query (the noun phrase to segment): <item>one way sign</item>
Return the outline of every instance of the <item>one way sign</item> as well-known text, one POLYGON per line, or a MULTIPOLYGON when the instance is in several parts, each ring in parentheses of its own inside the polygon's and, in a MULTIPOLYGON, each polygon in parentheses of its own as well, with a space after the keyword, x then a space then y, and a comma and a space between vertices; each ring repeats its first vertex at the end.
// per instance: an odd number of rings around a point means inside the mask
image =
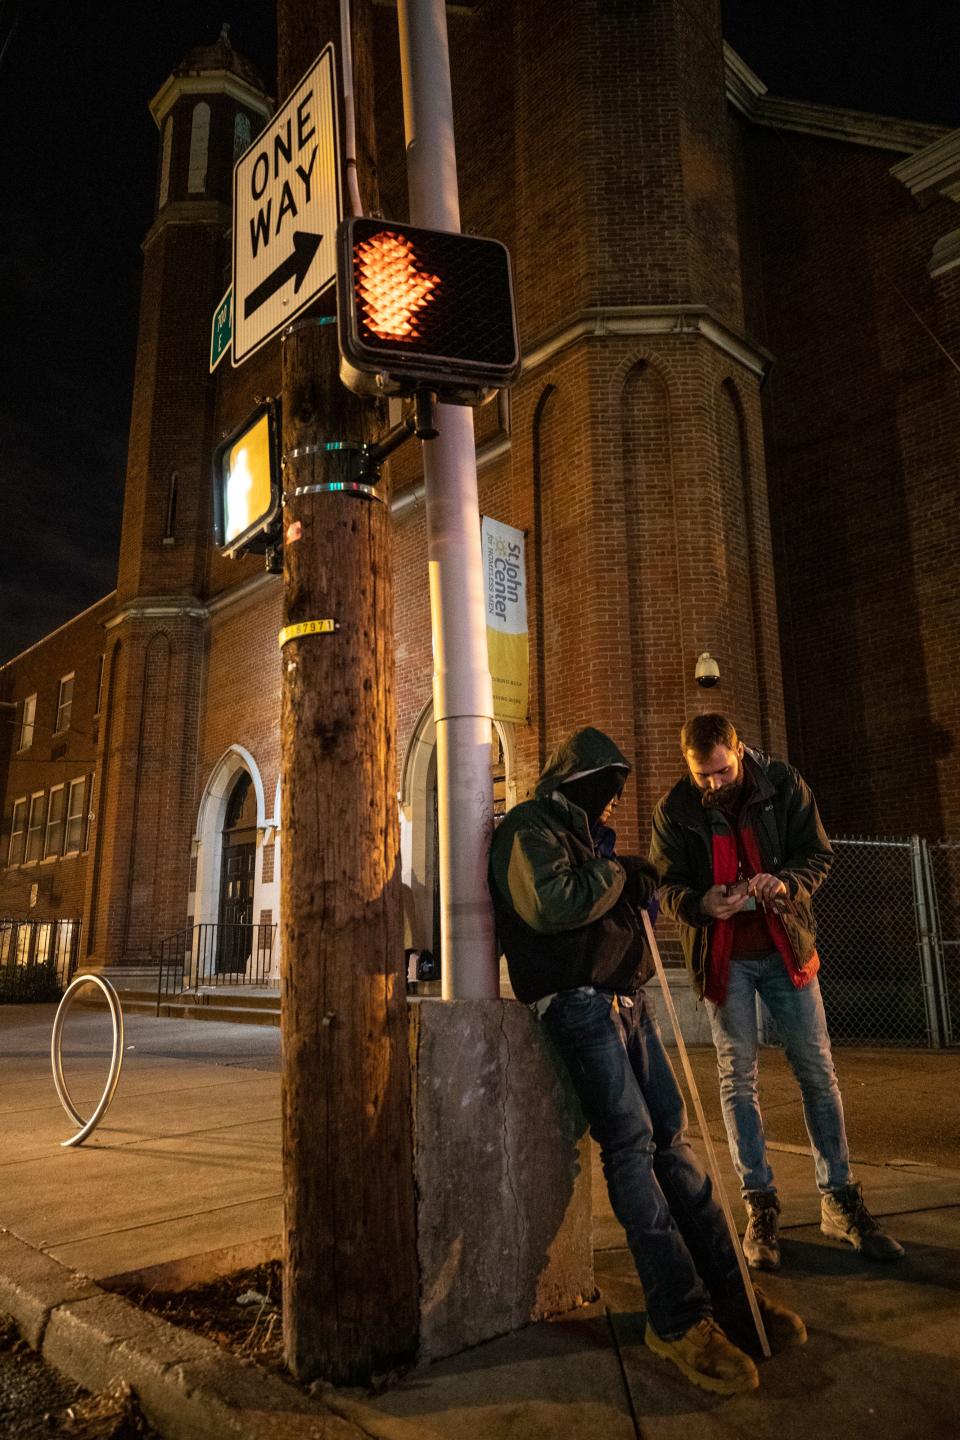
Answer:
POLYGON ((265 130, 234 165, 233 258, 234 320, 232 364, 241 364, 336 280, 336 229, 342 211, 333 44, 327 46, 265 130))

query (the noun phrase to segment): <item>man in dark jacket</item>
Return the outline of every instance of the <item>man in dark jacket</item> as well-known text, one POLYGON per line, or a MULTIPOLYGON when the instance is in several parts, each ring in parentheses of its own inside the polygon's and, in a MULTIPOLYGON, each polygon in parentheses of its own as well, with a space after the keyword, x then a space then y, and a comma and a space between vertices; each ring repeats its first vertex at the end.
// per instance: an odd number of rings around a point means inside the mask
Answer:
POLYGON ((659 877, 661 909, 677 922, 686 960, 699 996, 705 997, 718 1059, 722 1107, 732 1158, 739 1177, 748 1217, 743 1249, 751 1266, 774 1270, 780 1263, 778 1220, 780 1206, 767 1154, 757 1092, 758 1037, 755 996, 760 995, 779 1027, 789 1061, 799 1083, 821 1197, 821 1229, 875 1259, 895 1259, 904 1252, 869 1213, 851 1173, 843 1111, 819 989, 812 896, 829 871, 833 856, 810 789, 795 769, 743 746, 731 721, 721 714, 704 714, 685 723, 680 746, 689 772, 657 805, 650 856, 659 877))
MULTIPOLYGON (((534 798, 510 810, 495 833, 490 858, 490 883, 500 935, 516 997, 534 1006, 567 1068, 600 1151, 612 1206, 625 1231, 644 1289, 648 1313, 646 1344, 701 1387, 724 1394, 755 1388, 759 1381, 754 1361, 734 1345, 713 1318, 714 1309, 738 1342, 750 1332, 749 1313, 733 1247, 710 1183, 687 1141, 685 1107, 642 986, 652 968, 638 911, 651 900, 656 882, 650 864, 635 857, 613 857, 612 833, 604 832, 606 855, 597 854, 591 828, 608 820, 630 770, 616 744, 595 728, 575 731, 559 748, 538 782, 534 798)), ((801 1344, 807 1335, 801 1319, 756 1292, 772 1344, 801 1344)))

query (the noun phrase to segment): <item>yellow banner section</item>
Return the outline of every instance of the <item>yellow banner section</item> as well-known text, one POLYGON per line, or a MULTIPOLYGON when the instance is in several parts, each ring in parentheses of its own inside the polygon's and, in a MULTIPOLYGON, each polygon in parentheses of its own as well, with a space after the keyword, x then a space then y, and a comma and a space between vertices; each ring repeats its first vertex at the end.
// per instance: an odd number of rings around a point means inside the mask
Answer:
POLYGON ((488 653, 493 686, 493 705, 495 718, 525 722, 528 714, 528 638, 526 634, 510 634, 488 628, 488 653))
POLYGON ((528 691, 529 661, 526 602, 525 539, 523 531, 484 516, 482 522, 482 540, 488 656, 492 680, 494 716, 498 719, 525 722, 528 716, 528 691))

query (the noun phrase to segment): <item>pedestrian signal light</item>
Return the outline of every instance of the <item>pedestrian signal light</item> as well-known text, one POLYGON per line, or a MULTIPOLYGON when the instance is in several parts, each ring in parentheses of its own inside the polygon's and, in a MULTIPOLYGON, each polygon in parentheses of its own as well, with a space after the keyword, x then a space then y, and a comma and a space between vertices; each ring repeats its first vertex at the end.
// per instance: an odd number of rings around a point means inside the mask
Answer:
POLYGON ((342 381, 360 394, 411 394, 420 389, 434 389, 441 400, 478 405, 490 390, 511 384, 519 377, 520 361, 509 254, 504 245, 495 240, 365 218, 343 221, 338 232, 338 314, 342 381))
POLYGON ((213 465, 214 539, 223 554, 233 556, 248 552, 264 553, 273 542, 281 507, 280 468, 278 450, 279 421, 275 402, 266 400, 216 448, 213 465))

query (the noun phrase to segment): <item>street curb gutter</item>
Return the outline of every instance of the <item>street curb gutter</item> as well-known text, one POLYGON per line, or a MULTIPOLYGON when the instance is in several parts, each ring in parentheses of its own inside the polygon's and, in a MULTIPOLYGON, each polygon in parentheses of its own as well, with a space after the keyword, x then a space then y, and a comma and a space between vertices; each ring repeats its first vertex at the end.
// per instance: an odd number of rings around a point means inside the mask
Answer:
POLYGON ((282 1440, 430 1440, 431 1430, 381 1413, 325 1385, 316 1400, 204 1339, 147 1313, 0 1229, 0 1312, 10 1315, 31 1347, 41 1352, 45 1361, 92 1392, 103 1392, 123 1380, 133 1389, 148 1421, 169 1440, 282 1440))

